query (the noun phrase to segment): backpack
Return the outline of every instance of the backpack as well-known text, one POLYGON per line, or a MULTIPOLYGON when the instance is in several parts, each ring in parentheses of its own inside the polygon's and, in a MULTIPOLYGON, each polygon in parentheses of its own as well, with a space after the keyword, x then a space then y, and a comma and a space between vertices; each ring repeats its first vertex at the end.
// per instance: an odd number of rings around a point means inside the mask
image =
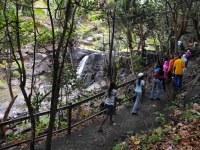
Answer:
POLYGON ((190 57, 190 52, 186 52, 186 58, 189 59, 190 57))
POLYGON ((154 71, 154 77, 158 79, 162 79, 163 77, 163 72, 162 68, 155 68, 154 71))

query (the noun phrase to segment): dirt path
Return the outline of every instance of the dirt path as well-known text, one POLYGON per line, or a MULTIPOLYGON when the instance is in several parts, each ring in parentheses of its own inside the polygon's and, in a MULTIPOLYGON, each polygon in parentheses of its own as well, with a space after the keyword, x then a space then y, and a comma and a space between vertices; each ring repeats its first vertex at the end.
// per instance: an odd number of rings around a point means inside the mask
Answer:
MULTIPOLYGON (((167 97, 161 97, 161 101, 153 100, 153 101, 149 99, 149 93, 147 93, 147 95, 143 101, 141 103, 140 108, 137 115, 133 115, 130 113, 132 108, 132 104, 125 106, 120 110, 117 111, 115 117, 114 115, 115 125, 112 126, 108 124, 110 122, 106 122, 103 128, 105 132, 101 133, 97 132, 99 126, 101 122, 102 121, 96 122, 95 122, 79 131, 77 131, 73 133, 69 136, 69 135, 61 137, 58 138, 53 140, 52 145, 52 150, 110 150, 117 143, 118 143, 123 140, 130 134, 138 133, 142 130, 144 130, 152 128, 156 126, 155 119, 155 117, 159 116, 160 113, 168 113, 168 109, 166 109, 167 103, 167 97)), ((41 150, 45 149, 45 145, 37 145, 35 150, 41 150)))

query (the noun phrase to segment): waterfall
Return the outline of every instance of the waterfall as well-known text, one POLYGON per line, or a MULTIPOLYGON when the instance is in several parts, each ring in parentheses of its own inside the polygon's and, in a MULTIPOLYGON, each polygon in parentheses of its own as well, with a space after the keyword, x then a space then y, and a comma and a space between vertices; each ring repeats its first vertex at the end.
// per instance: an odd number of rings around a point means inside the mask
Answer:
POLYGON ((90 55, 85 55, 87 56, 84 56, 82 60, 80 62, 78 67, 77 68, 77 73, 76 71, 77 77, 78 78, 80 78, 86 63, 89 56, 90 55))

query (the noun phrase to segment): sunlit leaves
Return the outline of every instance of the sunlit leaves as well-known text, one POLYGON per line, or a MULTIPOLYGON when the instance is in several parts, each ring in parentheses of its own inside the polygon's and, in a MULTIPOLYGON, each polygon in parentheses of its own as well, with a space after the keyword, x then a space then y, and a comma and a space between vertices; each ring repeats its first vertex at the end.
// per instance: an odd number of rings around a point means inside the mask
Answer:
POLYGON ((34 7, 36 18, 46 18, 47 16, 47 4, 44 2, 40 0, 38 2, 37 0, 34 4, 34 7))

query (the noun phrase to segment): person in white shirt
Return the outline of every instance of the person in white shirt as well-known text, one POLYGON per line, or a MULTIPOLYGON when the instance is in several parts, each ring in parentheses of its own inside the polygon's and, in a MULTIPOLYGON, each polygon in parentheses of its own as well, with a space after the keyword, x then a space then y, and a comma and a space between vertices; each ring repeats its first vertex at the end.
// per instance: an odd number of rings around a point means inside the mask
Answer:
POLYGON ((105 94, 106 98, 104 103, 105 103, 106 112, 106 116, 102 123, 101 124, 99 129, 98 132, 103 132, 103 131, 102 127, 109 117, 110 117, 110 123, 113 124, 113 121, 114 123, 112 116, 113 118, 114 107, 114 103, 116 98, 117 92, 115 89, 115 84, 116 83, 112 82, 111 81, 110 86, 106 93, 105 94))
POLYGON ((183 43, 181 43, 183 42, 179 40, 178 43, 178 51, 181 55, 182 53, 181 48, 183 43))
POLYGON ((132 112, 130 113, 135 114, 137 114, 137 110, 140 100, 142 96, 145 92, 145 87, 144 89, 145 85, 145 82, 143 78, 144 78, 144 74, 143 73, 139 73, 138 76, 138 78, 135 83, 135 87, 136 97, 137 95, 135 102, 133 106, 132 112))

